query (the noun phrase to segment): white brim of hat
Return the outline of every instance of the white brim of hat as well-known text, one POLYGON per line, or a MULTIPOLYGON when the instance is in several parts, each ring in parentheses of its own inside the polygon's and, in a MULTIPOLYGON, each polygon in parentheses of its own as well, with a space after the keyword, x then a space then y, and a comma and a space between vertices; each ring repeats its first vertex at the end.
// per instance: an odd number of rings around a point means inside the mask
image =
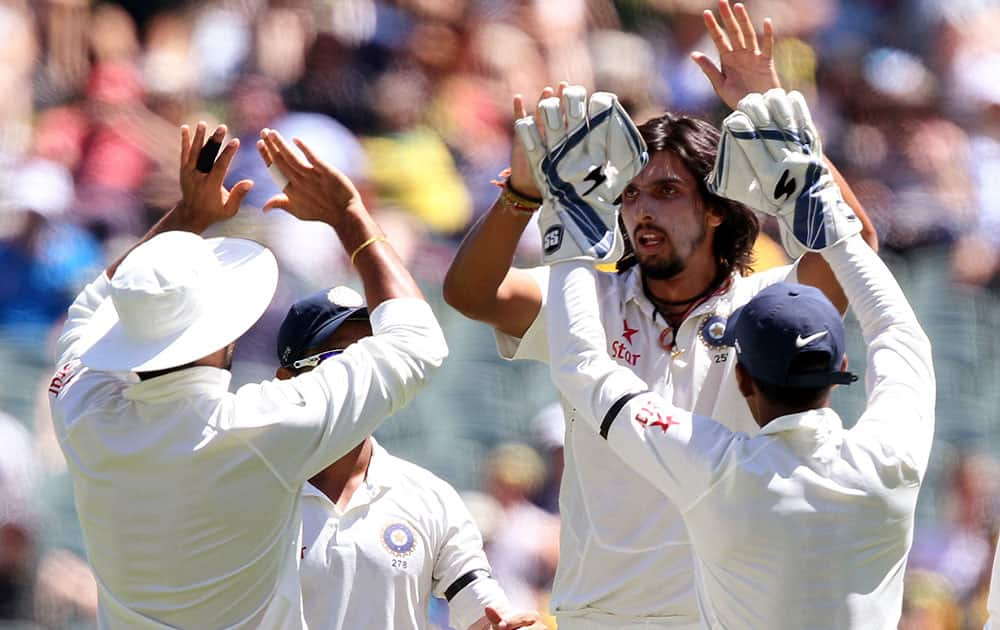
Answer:
POLYGON ((237 339, 259 319, 270 303, 277 287, 278 269, 274 255, 263 245, 247 239, 226 237, 207 239, 222 268, 215 287, 206 292, 208 302, 203 307, 201 316, 190 326, 170 336, 146 342, 137 342, 126 334, 112 300, 108 298, 98 307, 90 320, 83 344, 86 348, 80 357, 84 365, 94 370, 139 372, 161 370, 184 365, 218 351, 237 339))

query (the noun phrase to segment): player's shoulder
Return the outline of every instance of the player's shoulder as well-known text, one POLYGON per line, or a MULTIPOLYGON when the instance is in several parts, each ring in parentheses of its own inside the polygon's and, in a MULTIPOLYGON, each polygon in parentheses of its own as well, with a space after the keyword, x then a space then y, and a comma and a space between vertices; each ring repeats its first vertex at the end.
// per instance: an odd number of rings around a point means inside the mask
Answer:
POLYGON ((385 458, 383 464, 392 470, 393 487, 414 495, 432 496, 447 500, 459 497, 452 485, 431 471, 415 463, 392 454, 382 448, 380 454, 385 458))
POLYGON ((754 272, 748 275, 742 275, 738 273, 733 274, 729 289, 732 301, 738 305, 745 303, 762 290, 776 283, 786 281, 796 281, 796 264, 790 264, 771 268, 766 270, 754 272))

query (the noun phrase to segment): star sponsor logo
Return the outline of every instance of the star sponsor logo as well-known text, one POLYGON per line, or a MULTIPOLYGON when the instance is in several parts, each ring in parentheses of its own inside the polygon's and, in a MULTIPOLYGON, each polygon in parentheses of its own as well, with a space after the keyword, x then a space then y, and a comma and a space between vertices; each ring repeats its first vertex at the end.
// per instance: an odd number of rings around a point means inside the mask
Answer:
POLYGON ((638 329, 631 328, 628 323, 626 318, 623 322, 623 329, 622 336, 628 343, 631 347, 633 343, 632 338, 638 332, 638 329))
POLYGON ((635 421, 647 428, 658 427, 665 433, 672 426, 680 424, 672 416, 665 414, 651 404, 647 404, 638 411, 635 416, 635 421))
POLYGON ((73 370, 74 365, 73 361, 65 364, 58 370, 49 383, 48 393, 54 396, 58 396, 61 391, 76 375, 73 370))

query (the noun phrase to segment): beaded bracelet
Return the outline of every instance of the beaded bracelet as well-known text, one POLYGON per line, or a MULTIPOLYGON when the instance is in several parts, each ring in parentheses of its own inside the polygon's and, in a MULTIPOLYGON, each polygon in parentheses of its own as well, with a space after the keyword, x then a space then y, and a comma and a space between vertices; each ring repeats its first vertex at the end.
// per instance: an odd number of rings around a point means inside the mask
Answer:
POLYGON ((528 196, 518 191, 511 185, 509 177, 509 169, 499 175, 505 179, 501 180, 493 180, 492 182, 503 190, 502 191, 499 201, 506 208, 518 214, 533 215, 542 204, 542 200, 528 196))

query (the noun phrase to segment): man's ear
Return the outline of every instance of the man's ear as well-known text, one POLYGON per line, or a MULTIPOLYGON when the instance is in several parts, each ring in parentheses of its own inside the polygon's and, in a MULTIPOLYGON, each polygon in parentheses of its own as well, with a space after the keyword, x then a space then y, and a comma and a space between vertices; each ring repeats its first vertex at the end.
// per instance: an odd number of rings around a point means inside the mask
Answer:
POLYGON ((751 398, 755 392, 752 378, 741 363, 736 363, 735 370, 735 374, 739 390, 741 394, 744 398, 751 398))
POLYGON ((275 376, 278 380, 287 380, 296 376, 295 372, 287 368, 283 367, 279 367, 276 371, 275 376))
POLYGON ((724 222, 725 216, 723 212, 711 206, 708 206, 706 214, 706 220, 708 227, 717 228, 724 222))

